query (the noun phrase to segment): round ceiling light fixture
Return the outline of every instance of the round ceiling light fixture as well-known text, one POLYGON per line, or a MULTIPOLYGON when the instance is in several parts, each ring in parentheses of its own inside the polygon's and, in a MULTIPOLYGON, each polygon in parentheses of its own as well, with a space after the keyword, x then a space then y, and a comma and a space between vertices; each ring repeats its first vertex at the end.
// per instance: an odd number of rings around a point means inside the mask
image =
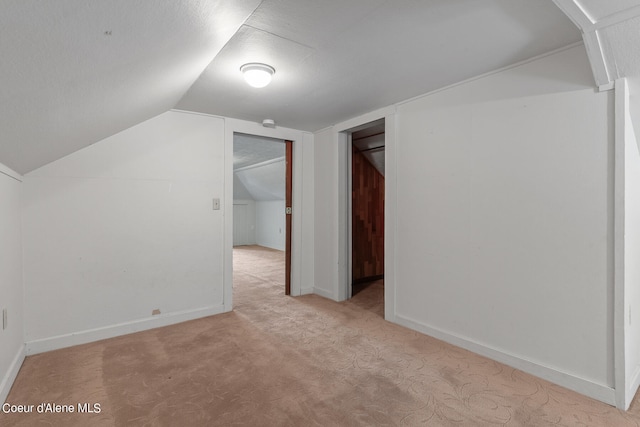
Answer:
POLYGON ((246 82, 251 86, 257 88, 261 88, 267 86, 271 81, 272 77, 275 72, 274 68, 266 64, 258 63, 248 63, 241 66, 240 70, 243 74, 246 82))

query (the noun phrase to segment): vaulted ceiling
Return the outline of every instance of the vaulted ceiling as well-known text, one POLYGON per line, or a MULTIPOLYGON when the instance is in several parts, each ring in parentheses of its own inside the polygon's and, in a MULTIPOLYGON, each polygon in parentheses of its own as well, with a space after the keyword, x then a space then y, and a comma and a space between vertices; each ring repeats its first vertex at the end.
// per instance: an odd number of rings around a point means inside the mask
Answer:
POLYGON ((0 162, 23 174, 172 108, 258 121, 269 117, 282 126, 311 131, 579 41, 584 36, 598 85, 604 85, 618 77, 640 75, 640 61, 634 53, 640 45, 640 0, 566 0, 542 1, 520 0, 224 0, 102 0, 2 0, 0 8, 0 162), (265 62, 277 68, 272 84, 263 90, 246 87, 238 70, 244 62, 265 62))
POLYGON ((286 152, 284 140, 280 140, 250 135, 234 134, 234 200, 245 199, 261 201, 266 200, 285 200, 285 158, 286 152))

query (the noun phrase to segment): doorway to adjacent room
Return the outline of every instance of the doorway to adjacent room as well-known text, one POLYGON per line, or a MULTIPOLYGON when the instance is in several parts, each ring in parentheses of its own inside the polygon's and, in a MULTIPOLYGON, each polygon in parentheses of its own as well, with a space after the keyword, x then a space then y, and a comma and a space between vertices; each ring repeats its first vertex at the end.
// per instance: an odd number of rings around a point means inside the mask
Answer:
POLYGON ((291 291, 291 205, 292 195, 292 142, 284 140, 239 133, 234 133, 233 146, 233 248, 256 246, 284 252, 285 271, 284 284, 284 294, 289 295, 291 291))

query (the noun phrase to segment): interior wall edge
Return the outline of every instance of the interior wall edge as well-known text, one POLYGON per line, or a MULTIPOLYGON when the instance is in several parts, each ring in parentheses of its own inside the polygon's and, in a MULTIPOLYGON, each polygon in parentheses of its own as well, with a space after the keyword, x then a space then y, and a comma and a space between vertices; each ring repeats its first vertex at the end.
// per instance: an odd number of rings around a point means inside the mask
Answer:
POLYGON ((12 386, 18 374, 26 356, 26 350, 23 344, 19 349, 14 358, 8 370, 4 376, 0 381, 0 405, 5 403, 12 386))
POLYGON ((226 119, 226 117, 218 115, 193 111, 186 110, 180 109, 172 108, 167 111, 169 111, 179 113, 197 115, 216 118, 222 119, 226 119))
POLYGON ((329 299, 335 301, 337 300, 333 292, 321 288, 315 287, 312 290, 313 293, 321 297, 329 299))
POLYGON ((225 305, 217 305, 168 313, 122 323, 98 328, 92 329, 51 337, 25 342, 25 351, 26 355, 32 355, 69 347, 116 337, 184 322, 223 313, 228 311, 225 305))
POLYGON ((628 410, 629 406, 630 406, 637 392, 640 387, 640 366, 636 366, 636 368, 633 373, 630 377, 631 379, 628 385, 626 392, 626 397, 624 410, 628 410))
POLYGON ((382 119, 392 115, 396 112, 396 105, 390 105, 349 119, 334 125, 332 129, 334 133, 338 133, 348 131, 359 126, 382 119))
POLYGON ((396 313, 395 318, 395 323, 414 330, 456 346, 504 364, 555 384, 566 388, 613 406, 616 406, 616 389, 546 366, 542 365, 506 352, 460 337, 411 319, 400 314, 396 313))
POLYGON ((6 175, 8 177, 16 180, 20 182, 24 181, 23 180, 23 176, 17 172, 8 167, 1 163, 0 164, 0 174, 6 175))
POLYGON ((625 114, 628 103, 628 93, 625 80, 619 80, 615 82, 614 103, 614 186, 613 249, 612 247, 614 262, 613 268, 614 286, 614 325, 613 329, 614 349, 614 377, 616 388, 616 406, 624 408, 628 385, 626 381, 626 364, 625 337, 626 333, 625 308, 625 218, 625 114))
POLYGON ((314 292, 314 288, 312 287, 305 287, 301 288, 301 295, 306 295, 313 294, 314 292))
POLYGON ((398 115, 394 113, 385 117, 385 210, 384 214, 385 218, 384 230, 385 238, 384 242, 385 248, 384 256, 385 260, 384 268, 385 272, 384 290, 385 312, 385 319, 396 324, 396 280, 397 263, 396 256, 397 243, 396 239, 398 222, 397 206, 398 202, 397 197, 397 149, 398 139, 397 134, 398 128, 397 123, 398 119, 398 115))
POLYGON ((24 282, 22 254, 23 250, 23 239, 22 212, 24 189, 21 175, 5 164, 0 163, 0 309, 6 316, 7 322, 0 329, 0 404, 4 404, 25 358, 24 333, 25 318, 24 313, 24 282))

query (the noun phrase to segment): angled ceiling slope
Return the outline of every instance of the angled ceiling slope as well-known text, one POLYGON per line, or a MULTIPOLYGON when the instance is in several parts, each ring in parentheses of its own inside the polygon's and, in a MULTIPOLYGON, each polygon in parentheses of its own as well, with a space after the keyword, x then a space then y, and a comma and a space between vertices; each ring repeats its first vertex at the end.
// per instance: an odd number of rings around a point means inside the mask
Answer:
POLYGON ((272 0, 144 1, 116 0, 88 2, 84 0, 4 0, 0 5, 0 101, 0 162, 23 174, 173 108, 256 121, 269 117, 285 127, 314 131, 350 118, 579 41, 581 33, 552 2, 524 0, 350 0, 272 0), (238 67, 249 61, 265 62, 277 68, 272 85, 256 91, 243 83, 238 67))
POLYGON ((25 173, 168 110, 173 107, 258 5, 260 0, 177 1, 151 0, 140 1, 120 0, 99 1, 73 0, 42 1, 38 0, 6 0, 0 6, 0 77, 0 127, 2 134, 0 145, 0 162, 21 173, 25 173))
POLYGON ((302 130, 315 131, 344 120, 580 41, 580 33, 567 17, 551 2, 524 0, 496 0, 488 1, 466 0, 364 0, 342 1, 264 0, 242 27, 209 65, 201 76, 177 105, 178 109, 208 113, 260 122, 265 118, 275 119, 279 125, 302 130), (275 67, 276 73, 270 86, 256 90, 245 85, 238 70, 244 62, 265 62, 275 67))
POLYGON ((234 185, 234 199, 242 199, 249 198, 256 201, 275 200, 285 200, 285 160, 286 148, 283 140, 239 134, 234 134, 234 182, 239 182, 245 192, 237 191, 234 185))

